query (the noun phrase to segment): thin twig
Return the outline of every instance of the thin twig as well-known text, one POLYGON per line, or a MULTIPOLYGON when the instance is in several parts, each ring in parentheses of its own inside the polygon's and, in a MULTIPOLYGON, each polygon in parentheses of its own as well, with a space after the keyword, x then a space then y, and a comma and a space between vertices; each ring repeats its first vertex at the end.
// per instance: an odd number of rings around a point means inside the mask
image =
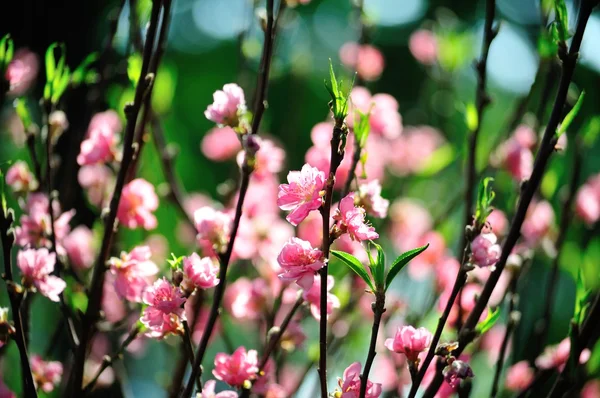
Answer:
MULTIPOLYGON (((207 322, 198 348, 190 377, 181 397, 186 398, 192 396, 194 381, 200 373, 202 363, 210 338, 219 315, 219 311, 226 286, 227 272, 242 214, 244 201, 248 188, 252 168, 246 157, 241 169, 241 175, 238 199, 230 236, 226 251, 219 256, 219 283, 215 289, 213 301, 207 322)), ((266 95, 269 78, 269 73, 272 55, 273 43, 275 39, 274 32, 275 21, 273 12, 274 0, 267 0, 267 25, 265 33, 261 66, 257 81, 257 93, 253 113, 252 130, 249 134, 257 134, 265 107, 266 95)))
POLYGON ((116 217, 126 176, 134 154, 133 144, 134 134, 139 112, 146 95, 151 95, 152 85, 153 80, 148 75, 150 60, 153 51, 159 16, 161 0, 154 0, 153 2, 150 20, 145 42, 141 72, 137 84, 133 103, 126 106, 125 111, 127 122, 124 136, 122 160, 108 214, 104 221, 104 233, 101 248, 93 272, 88 306, 85 315, 80 335, 80 344, 77 350, 69 385, 72 396, 79 396, 82 387, 83 371, 87 350, 87 345, 91 339, 99 314, 102 298, 105 275, 107 268, 106 264, 112 244, 113 237, 117 227, 116 217))
POLYGON ((382 316, 385 311, 385 293, 381 291, 375 292, 376 299, 373 305, 374 320, 372 328, 370 344, 364 370, 360 377, 361 381, 359 398, 365 398, 367 389, 367 384, 369 375, 376 353, 376 346, 378 333, 382 316))
MULTIPOLYGON (((591 13, 592 7, 588 1, 582 1, 576 29, 568 53, 561 54, 562 62, 562 74, 558 91, 556 95, 551 115, 549 120, 535 160, 533 169, 530 179, 523 185, 516 212, 513 218, 509 232, 502 248, 502 252, 496 267, 488 279, 470 315, 459 333, 459 347, 454 354, 457 358, 476 336, 474 332, 477 323, 487 304, 505 266, 508 258, 520 236, 520 230, 532 199, 539 186, 549 160, 554 151, 557 140, 556 129, 560 122, 566 100, 568 89, 572 79, 577 62, 578 55, 586 25, 591 13)), ((439 388, 443 379, 439 370, 425 393, 424 397, 433 397, 439 388)))

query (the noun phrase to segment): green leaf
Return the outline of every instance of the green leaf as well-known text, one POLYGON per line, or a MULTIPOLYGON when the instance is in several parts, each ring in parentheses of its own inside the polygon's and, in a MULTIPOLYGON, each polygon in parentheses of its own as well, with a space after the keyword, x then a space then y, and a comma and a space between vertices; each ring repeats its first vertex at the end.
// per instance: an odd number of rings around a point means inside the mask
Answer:
POLYGON ((340 251, 332 250, 331 254, 342 261, 344 263, 363 280, 372 291, 375 291, 372 280, 371 279, 363 265, 357 258, 347 253, 340 251))
POLYGON ((438 173, 447 167, 454 162, 456 155, 455 151, 452 145, 448 143, 438 148, 432 153, 429 155, 421 169, 417 171, 416 175, 424 177, 429 177, 434 175, 438 173))
POLYGON ((70 72, 68 66, 65 66, 61 76, 56 78, 54 87, 52 93, 51 101, 53 104, 57 104, 69 85, 70 79, 70 72))
POLYGON ((90 66, 99 59, 99 53, 95 52, 89 54, 73 72, 71 77, 71 81, 76 85, 86 83, 86 78, 89 72, 90 66))
POLYGON ((600 116, 595 116, 590 118, 583 128, 580 136, 582 137, 583 143, 588 149, 593 146, 597 138, 600 133, 600 116))
POLYGON ((576 295, 574 315, 574 322, 578 325, 582 325, 586 315, 588 309, 590 305, 589 298, 591 294, 591 289, 586 288, 586 285, 582 268, 580 266, 578 273, 576 284, 576 295))
POLYGON ((558 46, 555 40, 553 40, 553 35, 549 31, 543 30, 538 40, 538 47, 537 45, 538 52, 541 58, 545 58, 545 59, 553 57, 557 54, 558 46))
POLYGON ((386 292, 394 279, 401 270, 414 258, 428 248, 429 244, 406 252, 400 255, 391 265, 386 277, 385 286, 385 290, 386 292))
POLYGON ((568 15, 566 5, 564 0, 554 0, 555 15, 556 27, 558 34, 559 39, 564 42, 569 38, 569 30, 568 15))
POLYGON ((56 73, 56 66, 54 50, 58 47, 58 43, 52 43, 48 48, 45 55, 46 77, 47 81, 46 86, 53 81, 56 73))
POLYGON ((142 63, 142 58, 139 54, 135 53, 128 58, 128 66, 127 71, 129 79, 133 86, 135 86, 140 78, 142 63))
POLYGON ((500 316, 500 309, 498 308, 492 310, 488 307, 488 313, 485 319, 476 325, 476 330, 479 334, 483 334, 493 327, 498 320, 500 316))
POLYGON ((14 47, 14 43, 11 38, 10 34, 5 34, 0 41, 0 71, 4 71, 13 58, 14 47))
POLYGON ((384 288, 385 270, 385 254, 381 246, 374 242, 370 240, 369 245, 369 250, 367 250, 368 255, 372 265, 371 270, 375 283, 377 290, 380 290, 384 288), (377 251, 377 259, 373 261, 371 254, 371 250, 370 250, 373 245, 377 251))
POLYGON ((185 256, 182 256, 176 257, 174 253, 171 253, 171 259, 168 259, 166 260, 169 264, 172 269, 182 268, 181 267, 181 265, 185 256))
POLYGON ((334 95, 334 99, 340 97, 340 94, 337 79, 334 72, 332 62, 330 58, 329 60, 329 71, 330 77, 331 89, 334 95))
POLYGON ((354 125, 354 135, 358 142, 361 149, 364 149, 370 132, 370 112, 364 113, 357 109, 356 119, 354 125))
POLYGON ((585 91, 582 91, 579 96, 577 101, 573 107, 568 113, 565 117, 560 125, 557 130, 556 133, 557 138, 561 136, 568 128, 575 118, 579 112, 581 108, 585 95, 585 91))
POLYGON ((465 114, 465 122, 467 127, 471 132, 476 130, 479 124, 479 120, 477 110, 474 104, 472 103, 468 103, 467 105, 466 103, 465 114))
POLYGON ((492 211, 491 203, 492 203, 495 196, 494 192, 491 188, 491 183, 495 180, 490 177, 485 177, 481 182, 479 186, 476 207, 475 216, 476 224, 482 227, 485 223, 487 218, 492 211))
POLYGON ((351 90, 354 83, 354 80, 346 92, 342 88, 342 82, 338 82, 337 78, 336 78, 331 59, 330 58, 329 63, 330 85, 325 80, 325 86, 331 97, 330 107, 336 120, 344 120, 348 113, 348 102, 351 90))
POLYGON ((26 104, 25 100, 22 98, 17 98, 15 102, 15 110, 23 125, 26 132, 29 129, 32 123, 32 118, 26 104))

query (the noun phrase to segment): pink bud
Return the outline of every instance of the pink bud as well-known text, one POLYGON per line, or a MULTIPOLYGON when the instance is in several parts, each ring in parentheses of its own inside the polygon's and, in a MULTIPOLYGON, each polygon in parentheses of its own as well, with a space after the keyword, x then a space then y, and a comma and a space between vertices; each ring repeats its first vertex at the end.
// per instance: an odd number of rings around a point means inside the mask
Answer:
POLYGON ((497 236, 493 233, 483 233, 474 238, 471 244, 471 259, 474 264, 480 267, 485 267, 492 266, 500 259, 501 249, 497 242, 497 236))
POLYGON ((385 345, 389 350, 398 353, 403 353, 409 361, 417 361, 420 353, 429 349, 433 336, 427 329, 421 327, 417 329, 411 326, 404 326, 398 328, 394 337, 386 340, 385 345))
POLYGON ((213 104, 209 105, 205 113, 206 118, 220 125, 233 127, 234 128, 238 126, 239 122, 239 118, 246 110, 245 96, 243 90, 236 84, 226 84, 223 88, 223 90, 217 90, 213 95, 214 100, 213 104))
POLYGON ((209 159, 215 161, 224 161, 233 158, 241 149, 240 141, 237 134, 231 127, 226 126, 224 127, 215 127, 208 131, 203 138, 201 144, 202 153, 209 159))

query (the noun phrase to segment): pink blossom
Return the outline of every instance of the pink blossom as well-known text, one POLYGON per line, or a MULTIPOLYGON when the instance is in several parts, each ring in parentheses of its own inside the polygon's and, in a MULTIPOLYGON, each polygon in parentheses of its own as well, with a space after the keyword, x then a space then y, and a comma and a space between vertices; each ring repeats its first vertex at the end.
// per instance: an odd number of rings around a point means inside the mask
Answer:
POLYGON ((473 372, 469 364, 461 360, 456 359, 452 361, 449 365, 444 368, 443 373, 445 381, 453 388, 457 388, 460 384, 461 380, 474 377, 473 372))
POLYGON ((377 180, 372 180, 370 183, 359 185, 358 196, 358 201, 361 206, 365 208, 366 212, 371 215, 378 218, 384 218, 386 217, 390 201, 381 197, 381 183, 377 180))
POLYGON ((246 110, 246 105, 244 93, 241 87, 234 83, 224 85, 223 90, 217 90, 213 95, 214 102, 210 105, 204 113, 206 118, 220 125, 224 125, 236 128, 239 123, 239 118, 246 110))
POLYGON ((216 210, 208 205, 199 209, 194 212, 194 220, 197 233, 197 240, 200 247, 207 248, 210 252, 213 248, 220 252, 227 245, 230 233, 232 218, 229 214, 216 210))
MULTIPOLYGON (((432 229, 433 221, 431 216, 426 208, 419 202, 413 199, 403 198, 394 202, 390 209, 391 226, 389 235, 392 239, 397 251, 402 252, 412 249, 419 246, 419 241, 426 240, 421 237, 432 229)), ((445 244, 443 238, 440 239, 443 247, 442 252, 445 250, 445 244)), ((431 246, 422 255, 427 255, 432 248, 431 246)), ((421 255, 415 259, 420 259, 421 255)), ((409 265, 415 262, 413 260, 409 265)))
POLYGON ((263 312, 266 307, 267 301, 268 288, 265 280, 261 278, 257 278, 252 281, 243 277, 238 279, 228 287, 225 293, 224 302, 224 306, 231 315, 236 319, 253 320, 260 318, 263 312))
POLYGON ((524 124, 520 124, 515 130, 512 137, 518 144, 525 148, 529 149, 533 149, 537 141, 537 137, 535 131, 529 126, 524 124))
POLYGON ((77 227, 68 235, 63 240, 63 245, 72 266, 77 269, 85 269, 90 268, 93 264, 95 255, 95 251, 93 245, 93 233, 89 228, 83 225, 77 227))
POLYGON ((218 353, 215 358, 213 374, 217 379, 225 382, 232 386, 241 387, 247 379, 248 381, 258 373, 258 359, 257 352, 253 350, 246 351, 245 347, 241 346, 231 355, 228 355, 224 353, 218 353))
POLYGON ((10 186, 14 193, 22 193, 30 191, 37 189, 38 183, 32 173, 30 172, 29 167, 25 161, 17 161, 7 170, 5 180, 6 180, 6 184, 10 186))
POLYGON ((522 181, 528 179, 532 173, 534 157, 531 150, 521 146, 514 142, 507 144, 504 161, 504 166, 511 175, 518 181, 522 181))
POLYGON ((500 257, 501 251, 500 245, 497 244, 497 236, 491 232, 489 233, 482 233, 475 237, 471 243, 471 261, 476 265, 480 267, 485 267, 494 266, 500 257))
MULTIPOLYGON (((351 93, 352 112, 357 109, 364 113, 370 112, 369 121, 372 134, 390 139, 394 139, 401 135, 402 129, 402 119, 398 109, 399 109, 398 103, 391 95, 382 93, 371 96, 370 92, 365 87, 355 87, 351 93)), ((351 128, 355 121, 356 113, 354 117, 348 118, 348 123, 351 128)))
POLYGON ((367 81, 377 80, 383 71, 385 64, 384 58, 380 50, 371 45, 361 45, 354 42, 345 43, 340 49, 339 54, 341 62, 348 67, 355 69, 359 77, 367 81))
POLYGON ((97 113, 93 116, 88 127, 88 135, 92 130, 101 129, 106 129, 111 131, 115 134, 121 132, 123 128, 120 117, 116 111, 110 109, 105 111, 97 113))
POLYGON ((172 314, 180 318, 184 315, 183 305, 186 300, 183 296, 183 292, 177 287, 171 284, 166 278, 156 280, 153 285, 146 289, 143 294, 143 302, 149 306, 145 308, 140 320, 144 325, 153 330, 159 330, 164 328, 165 324, 170 324, 169 320, 172 314))
MULTIPOLYGON (((338 378, 338 385, 341 390, 340 398, 359 398, 361 383, 360 374, 361 376, 361 364, 358 362, 354 362, 345 369, 342 378, 338 378)), ((378 398, 382 392, 382 385, 379 383, 374 383, 367 379, 367 385, 365 398, 378 398)))
POLYGON ((157 227, 157 220, 153 213, 158 207, 159 201, 152 184, 141 178, 137 178, 128 183, 123 189, 122 194, 117 213, 117 217, 120 223, 124 224, 127 228, 132 229, 141 227, 149 231, 157 227))
MULTIPOLYGON (((172 313, 167 314, 161 312, 157 312, 152 315, 153 321, 156 324, 152 326, 148 326, 148 330, 143 334, 149 338, 160 340, 170 335, 182 335, 184 330, 180 317, 172 313)), ((144 323, 143 316, 140 321, 144 323)), ((146 307, 145 313, 150 307, 146 307)))
POLYGON ((199 398, 238 398, 238 393, 230 390, 226 391, 222 391, 218 393, 215 393, 216 380, 207 380, 203 385, 202 391, 200 393, 199 398))
MULTIPOLYGON (((460 264, 456 258, 451 256, 443 256, 439 261, 439 262, 434 268, 436 279, 436 288, 438 292, 442 292, 452 288, 460 267, 460 264)), ((410 268, 410 262, 409 265, 410 268)))
POLYGON ((191 285, 192 290, 196 287, 203 289, 208 289, 215 286, 219 283, 218 272, 218 267, 214 264, 213 260, 208 257, 201 258, 197 253, 191 253, 193 254, 183 259, 183 267, 185 278, 191 285))
POLYGON ((112 257, 109 261, 111 273, 115 276, 115 288, 119 296, 133 302, 142 302, 144 290, 152 284, 152 277, 158 273, 158 267, 150 260, 151 256, 151 252, 149 246, 137 246, 129 253, 123 252, 119 258, 112 257))
POLYGON ((365 223, 365 208, 354 206, 354 193, 350 193, 344 198, 340 202, 338 210, 334 216, 334 220, 338 221, 340 230, 349 233, 350 239, 360 241, 377 239, 379 236, 373 227, 365 223))
POLYGON ((277 203, 282 210, 290 212, 286 218, 292 225, 296 226, 307 217, 310 212, 319 208, 323 201, 321 192, 325 184, 325 174, 317 169, 305 164, 300 171, 293 171, 289 173, 287 179, 290 184, 280 184, 277 203))
MULTIPOLYGON (((480 346, 482 350, 486 352, 487 356, 488 362, 492 365, 496 364, 498 359, 506 331, 506 327, 501 324, 497 324, 494 326, 481 337, 481 342, 480 346)), ((510 352, 512 345, 512 339, 509 339, 508 344, 506 351, 510 352)), ((505 289, 502 289, 503 298, 504 297, 505 289)))
POLYGON ((438 44, 434 33, 428 30, 421 29, 412 33, 409 40, 409 50, 418 62, 425 65, 432 65, 437 61, 438 55, 438 44))
POLYGON ((509 368, 507 372, 505 385, 508 390, 515 392, 519 392, 524 390, 530 385, 534 378, 534 370, 530 367, 528 362, 524 360, 517 363, 513 365, 509 368))
POLYGON ((386 339, 385 346, 391 351, 405 354, 409 361, 417 361, 420 353, 428 350, 431 344, 433 336, 428 330, 422 327, 416 329, 411 326, 398 327, 394 338, 386 339))
POLYGON ((127 310, 121 296, 117 292, 115 286, 115 281, 116 277, 111 273, 107 273, 103 287, 103 292, 101 306, 103 312, 106 320, 111 323, 115 323, 124 319, 127 314, 127 310))
POLYGON ((586 383, 581 391, 580 398, 596 398, 600 397, 600 380, 596 379, 591 379, 593 380, 590 380, 586 383))
MULTIPOLYGON (((256 152, 254 166, 253 177, 260 179, 279 173, 282 169, 285 158, 285 152, 272 141, 267 139, 262 139, 259 137, 255 138, 261 148, 256 152)), ((241 167, 244 161, 244 151, 238 153, 237 160, 238 165, 241 167)))
POLYGON ((108 201, 111 196, 114 183, 114 176, 111 170, 104 164, 94 164, 92 165, 82 166, 78 172, 78 181, 80 185, 85 191, 89 202, 96 207, 103 207, 108 201))
POLYGON ((29 249, 19 251, 17 257, 17 264, 22 274, 23 282, 26 287, 30 287, 34 286, 41 294, 47 297, 52 301, 59 302, 59 296, 66 287, 66 283, 58 277, 50 275, 54 270, 56 259, 56 253, 51 253, 45 248, 40 249, 29 249))
POLYGON ((77 157, 78 164, 82 166, 87 165, 110 162, 115 159, 117 152, 118 137, 117 133, 106 124, 99 124, 99 123, 89 130, 86 139, 81 143, 79 155, 77 157))
POLYGON ((526 217, 521 228, 521 233, 529 245, 537 244, 549 231, 554 221, 555 216, 554 211, 550 203, 546 201, 540 201, 531 203, 526 214, 526 217))
POLYGON ((278 276, 283 280, 294 281, 304 289, 310 289, 313 283, 315 273, 324 266, 322 259, 322 251, 312 248, 311 243, 298 238, 291 238, 283 247, 277 259, 284 272, 278 276))
POLYGON ((7 67, 5 73, 5 77, 9 84, 9 95, 20 96, 24 94, 32 85, 37 75, 39 67, 39 63, 36 54, 26 49, 23 48, 16 51, 11 61, 7 67))
MULTIPOLYGON (((321 279, 320 275, 315 275, 313 284, 311 288, 303 292, 303 299, 310 303, 310 307, 311 313, 315 319, 320 320, 321 318, 320 313, 321 309, 320 300, 321 279)), ((329 293, 333 287, 335 282, 333 276, 328 275, 327 280, 327 307, 326 311, 328 316, 332 313, 334 308, 340 308, 340 301, 334 294, 329 293)))
POLYGON ((391 147, 388 152, 394 156, 388 156, 387 163, 393 173, 402 176, 419 172, 425 167, 437 149, 443 145, 444 139, 440 131, 430 126, 416 126, 414 127, 406 127, 402 130, 402 134, 391 142, 391 147))
POLYGON ((260 215, 260 214, 252 218, 242 216, 238 233, 234 246, 234 255, 239 258, 252 259, 256 265, 264 264, 267 265, 274 271, 278 271, 280 267, 276 261, 282 246, 294 235, 294 228, 288 223, 275 215, 270 214, 260 215))
MULTIPOLYGON (((49 211, 49 201, 46 195, 42 193, 30 193, 27 198, 27 201, 24 207, 25 214, 20 217, 20 226, 15 227, 16 243, 22 247, 30 246, 37 247, 51 247, 52 244, 49 238, 51 231, 51 224, 49 211)), ((53 201, 54 223, 54 231, 56 242, 56 250, 59 255, 64 255, 65 251, 62 245, 63 240, 70 230, 69 222, 75 213, 75 209, 61 214, 58 201, 53 201)))
POLYGON ((0 380, 0 398, 16 398, 16 394, 13 392, 0 380))
POLYGON ((32 373, 34 381, 37 387, 46 393, 52 392, 56 386, 60 383, 63 372, 63 366, 60 362, 54 361, 43 361, 39 355, 33 355, 30 360, 32 373))
POLYGON ((577 193, 575 205, 575 211, 578 217, 582 219, 586 224, 591 225, 598 221, 600 218, 600 191, 590 184, 586 183, 581 187, 577 193))
POLYGON ((224 161, 232 158, 242 149, 240 141, 236 132, 230 126, 226 126, 222 127, 214 127, 206 133, 201 142, 201 149, 203 154, 209 159, 215 161, 224 161))
MULTIPOLYGON (((560 372, 563 369, 570 355, 571 347, 571 342, 568 336, 556 345, 546 347, 544 351, 535 361, 535 365, 540 369, 550 369, 557 368, 560 372)), ((581 353, 579 360, 580 364, 586 363, 590 356, 590 349, 584 349, 581 353)))
POLYGON ((506 234, 508 227, 508 221, 505 214, 501 211, 497 209, 494 209, 491 214, 489 214, 487 218, 487 222, 491 228, 493 233, 498 236, 503 236, 506 234))

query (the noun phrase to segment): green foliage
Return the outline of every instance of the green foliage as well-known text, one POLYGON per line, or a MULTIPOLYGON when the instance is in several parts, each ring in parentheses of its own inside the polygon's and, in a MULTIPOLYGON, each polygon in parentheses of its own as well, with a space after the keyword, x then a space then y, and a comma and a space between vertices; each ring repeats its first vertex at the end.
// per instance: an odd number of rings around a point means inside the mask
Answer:
POLYGON ((456 152, 451 144, 445 144, 435 150, 428 158, 424 165, 416 174, 417 175, 423 177, 430 177, 435 175, 449 166, 455 161, 457 156, 456 152))
POLYGON ((347 253, 340 251, 332 250, 331 253, 333 256, 339 259, 345 264, 363 280, 367 285, 371 291, 375 291, 372 280, 364 267, 360 261, 355 257, 347 253))
POLYGON ((181 269, 182 267, 182 263, 185 256, 181 256, 177 257, 174 253, 171 253, 171 259, 166 260, 168 264, 169 264, 171 269, 181 269))
POLYGON ((26 103, 25 99, 21 98, 17 98, 15 102, 15 110, 18 116, 23 124, 24 128, 27 131, 31 127, 32 123, 32 118, 26 103))
POLYGON ((476 331, 480 334, 484 334, 494 326, 498 320, 500 316, 500 309, 498 308, 492 310, 488 307, 488 312, 486 317, 483 321, 479 322, 476 326, 476 331))
MULTIPOLYGON (((163 115, 170 111, 174 97, 177 84, 177 77, 178 79, 177 70, 172 64, 162 63, 158 69, 156 77, 153 84, 152 99, 152 107, 153 111, 160 115, 163 115)), ((244 117, 248 117, 246 114, 244 117)))
POLYGON ((491 182, 495 180, 490 177, 485 177, 481 182, 479 186, 476 206, 475 217, 475 221, 477 226, 483 226, 485 223, 489 214, 494 210, 491 206, 492 202, 495 197, 495 194, 491 187, 491 182))
POLYGON ((128 64, 127 71, 128 77, 131 83, 135 87, 139 80, 141 72, 142 64, 143 61, 141 55, 137 53, 133 53, 128 59, 128 64))
POLYGON ((385 290, 386 292, 394 279, 398 274, 411 260, 424 251, 428 248, 429 244, 406 252, 402 254, 391 264, 390 268, 386 277, 385 286, 385 290))
POLYGON ((555 56, 558 50, 558 46, 555 40, 553 35, 551 31, 546 30, 542 30, 542 31, 538 39, 537 47, 540 57, 547 59, 555 56))
POLYGON ((370 112, 364 113, 357 109, 357 115, 356 120, 354 124, 354 129, 353 127, 355 137, 357 140, 361 149, 364 149, 370 132, 370 121, 369 123, 370 116, 370 112))
POLYGON ((5 73, 7 67, 11 61, 13 57, 14 51, 14 44, 10 34, 6 34, 0 41, 0 68, 1 76, 4 76, 4 71, 5 73))
POLYGON ((375 282, 375 286, 378 291, 382 289, 384 285, 385 261, 385 255, 381 246, 374 242, 370 241, 368 245, 367 253, 369 260, 370 264, 369 266, 375 282), (371 251, 374 246, 377 251, 377 257, 375 260, 372 256, 371 251))
POLYGON ((566 42, 570 37, 569 30, 568 15, 566 5, 564 0, 554 0, 555 18, 554 24, 556 33, 553 33, 554 38, 561 42, 566 42))
POLYGON ((99 77, 97 73, 91 69, 91 65, 99 59, 99 53, 95 52, 88 55, 82 62, 73 72, 71 77, 71 81, 73 85, 78 85, 86 83, 92 83, 96 82, 99 77))
POLYGON ((473 103, 468 103, 467 105, 466 103, 465 114, 465 121, 466 125, 470 132, 471 131, 475 131, 478 127, 479 123, 479 119, 476 107, 473 103))
POLYGON ((351 90, 354 82, 346 90, 342 86, 342 81, 338 82, 333 69, 332 62, 330 58, 329 63, 330 84, 329 86, 325 80, 325 86, 330 95, 331 99, 329 104, 336 121, 343 121, 346 117, 348 113, 348 103, 351 90))
POLYGON ((572 109, 568 113, 565 117, 560 125, 557 129, 556 136, 559 137, 566 131, 580 110, 585 96, 585 91, 582 91, 579 96, 577 101, 572 109))
POLYGON ((584 146, 590 149, 594 144, 597 138, 600 133, 600 116, 594 116, 589 119, 582 129, 580 133, 584 146))
POLYGON ((574 315, 573 319, 576 325, 581 326, 585 318, 588 309, 590 305, 589 299, 591 294, 591 290, 586 287, 583 271, 580 267, 578 274, 576 284, 576 294, 574 315))
POLYGON ((69 68, 66 64, 66 49, 64 44, 52 43, 46 51, 45 59, 46 65, 46 74, 47 80, 44 89, 44 99, 51 102, 53 104, 57 104, 70 82, 70 72, 69 68), (57 63, 56 53, 57 49, 60 55, 59 55, 57 63))
POLYGON ((436 35, 436 39, 438 40, 438 58, 440 65, 443 69, 451 72, 455 71, 470 62, 473 56, 473 38, 469 32, 444 31, 436 35))

